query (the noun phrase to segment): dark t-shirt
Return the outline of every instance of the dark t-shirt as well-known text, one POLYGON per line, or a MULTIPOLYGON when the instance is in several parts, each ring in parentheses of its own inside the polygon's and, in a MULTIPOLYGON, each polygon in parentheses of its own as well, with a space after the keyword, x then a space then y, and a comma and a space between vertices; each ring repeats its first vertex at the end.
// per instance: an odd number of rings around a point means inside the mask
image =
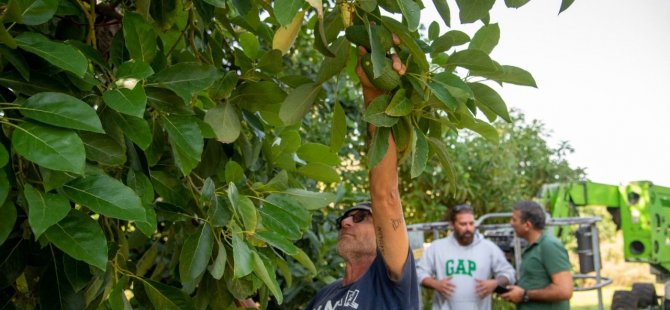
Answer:
POLYGON ((419 310, 419 292, 414 257, 408 249, 408 258, 404 267, 401 279, 395 283, 389 278, 387 268, 379 253, 366 273, 357 281, 345 286, 342 285, 342 279, 337 280, 320 290, 305 310, 312 310, 357 309, 361 310, 378 309, 419 310))

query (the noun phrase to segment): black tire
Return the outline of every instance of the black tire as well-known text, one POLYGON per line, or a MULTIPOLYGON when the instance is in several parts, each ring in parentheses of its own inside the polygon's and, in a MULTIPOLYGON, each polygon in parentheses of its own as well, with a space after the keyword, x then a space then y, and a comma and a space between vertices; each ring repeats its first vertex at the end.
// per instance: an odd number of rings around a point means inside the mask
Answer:
POLYGON ((658 298, 656 293, 655 286, 651 283, 633 283, 632 290, 633 294, 637 296, 638 300, 638 307, 645 308, 658 305, 658 298))
POLYGON ((626 291, 618 290, 614 292, 611 305, 611 310, 636 310, 638 301, 637 296, 631 291, 626 291))

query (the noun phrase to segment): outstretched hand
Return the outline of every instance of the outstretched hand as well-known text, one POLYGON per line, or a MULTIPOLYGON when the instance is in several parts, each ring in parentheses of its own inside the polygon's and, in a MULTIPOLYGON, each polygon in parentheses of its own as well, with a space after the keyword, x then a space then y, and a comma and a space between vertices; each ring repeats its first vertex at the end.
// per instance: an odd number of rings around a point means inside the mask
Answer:
MULTIPOLYGON (((362 57, 368 52, 362 45, 358 47, 359 52, 358 63, 357 61, 356 72, 360 80, 366 105, 378 96, 384 93, 384 91, 374 86, 364 71, 361 65, 361 61, 362 57)), ((394 53, 390 55, 392 62, 392 67, 398 74, 402 76, 406 73, 406 67, 401 60, 397 54, 394 53)), ((394 45, 399 45, 400 41, 399 37, 395 34, 392 34, 393 42, 394 45)))

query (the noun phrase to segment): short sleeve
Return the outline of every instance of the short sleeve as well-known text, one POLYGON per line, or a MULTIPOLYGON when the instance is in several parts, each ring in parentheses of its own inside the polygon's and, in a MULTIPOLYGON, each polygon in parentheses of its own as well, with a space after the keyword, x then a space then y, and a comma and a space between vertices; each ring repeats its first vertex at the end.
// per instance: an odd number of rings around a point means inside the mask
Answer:
POLYGON ((547 272, 551 275, 563 271, 571 271, 571 265, 568 256, 567 251, 561 242, 555 239, 551 240, 546 240, 552 242, 545 242, 543 249, 543 259, 547 272))

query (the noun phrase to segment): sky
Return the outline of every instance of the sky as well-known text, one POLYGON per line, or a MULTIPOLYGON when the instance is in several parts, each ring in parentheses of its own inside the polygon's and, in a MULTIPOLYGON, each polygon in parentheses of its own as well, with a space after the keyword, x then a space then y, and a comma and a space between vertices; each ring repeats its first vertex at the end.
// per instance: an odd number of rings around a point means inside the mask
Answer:
MULTIPOLYGON (((591 181, 615 185, 624 184, 630 181, 649 180, 655 184, 670 187, 670 0, 576 0, 570 8, 559 15, 560 0, 535 0, 518 9, 505 8, 503 0, 498 0, 491 14, 491 22, 498 22, 501 30, 501 39, 490 57, 502 64, 516 66, 531 72, 537 82, 538 88, 509 85, 496 89, 510 108, 517 108, 526 115, 526 120, 539 119, 551 135, 548 140, 552 147, 557 147, 560 141, 567 141, 576 151, 567 157, 572 167, 584 167, 591 181)), ((423 1, 422 22, 428 25, 430 20, 439 20, 431 1, 423 1)), ((471 35, 481 26, 481 21, 470 27, 458 26, 458 15, 452 10, 452 26, 471 35)), ((447 31, 446 27, 441 24, 441 34, 447 31)), ((449 0, 450 7, 456 8, 454 1, 449 0)))

